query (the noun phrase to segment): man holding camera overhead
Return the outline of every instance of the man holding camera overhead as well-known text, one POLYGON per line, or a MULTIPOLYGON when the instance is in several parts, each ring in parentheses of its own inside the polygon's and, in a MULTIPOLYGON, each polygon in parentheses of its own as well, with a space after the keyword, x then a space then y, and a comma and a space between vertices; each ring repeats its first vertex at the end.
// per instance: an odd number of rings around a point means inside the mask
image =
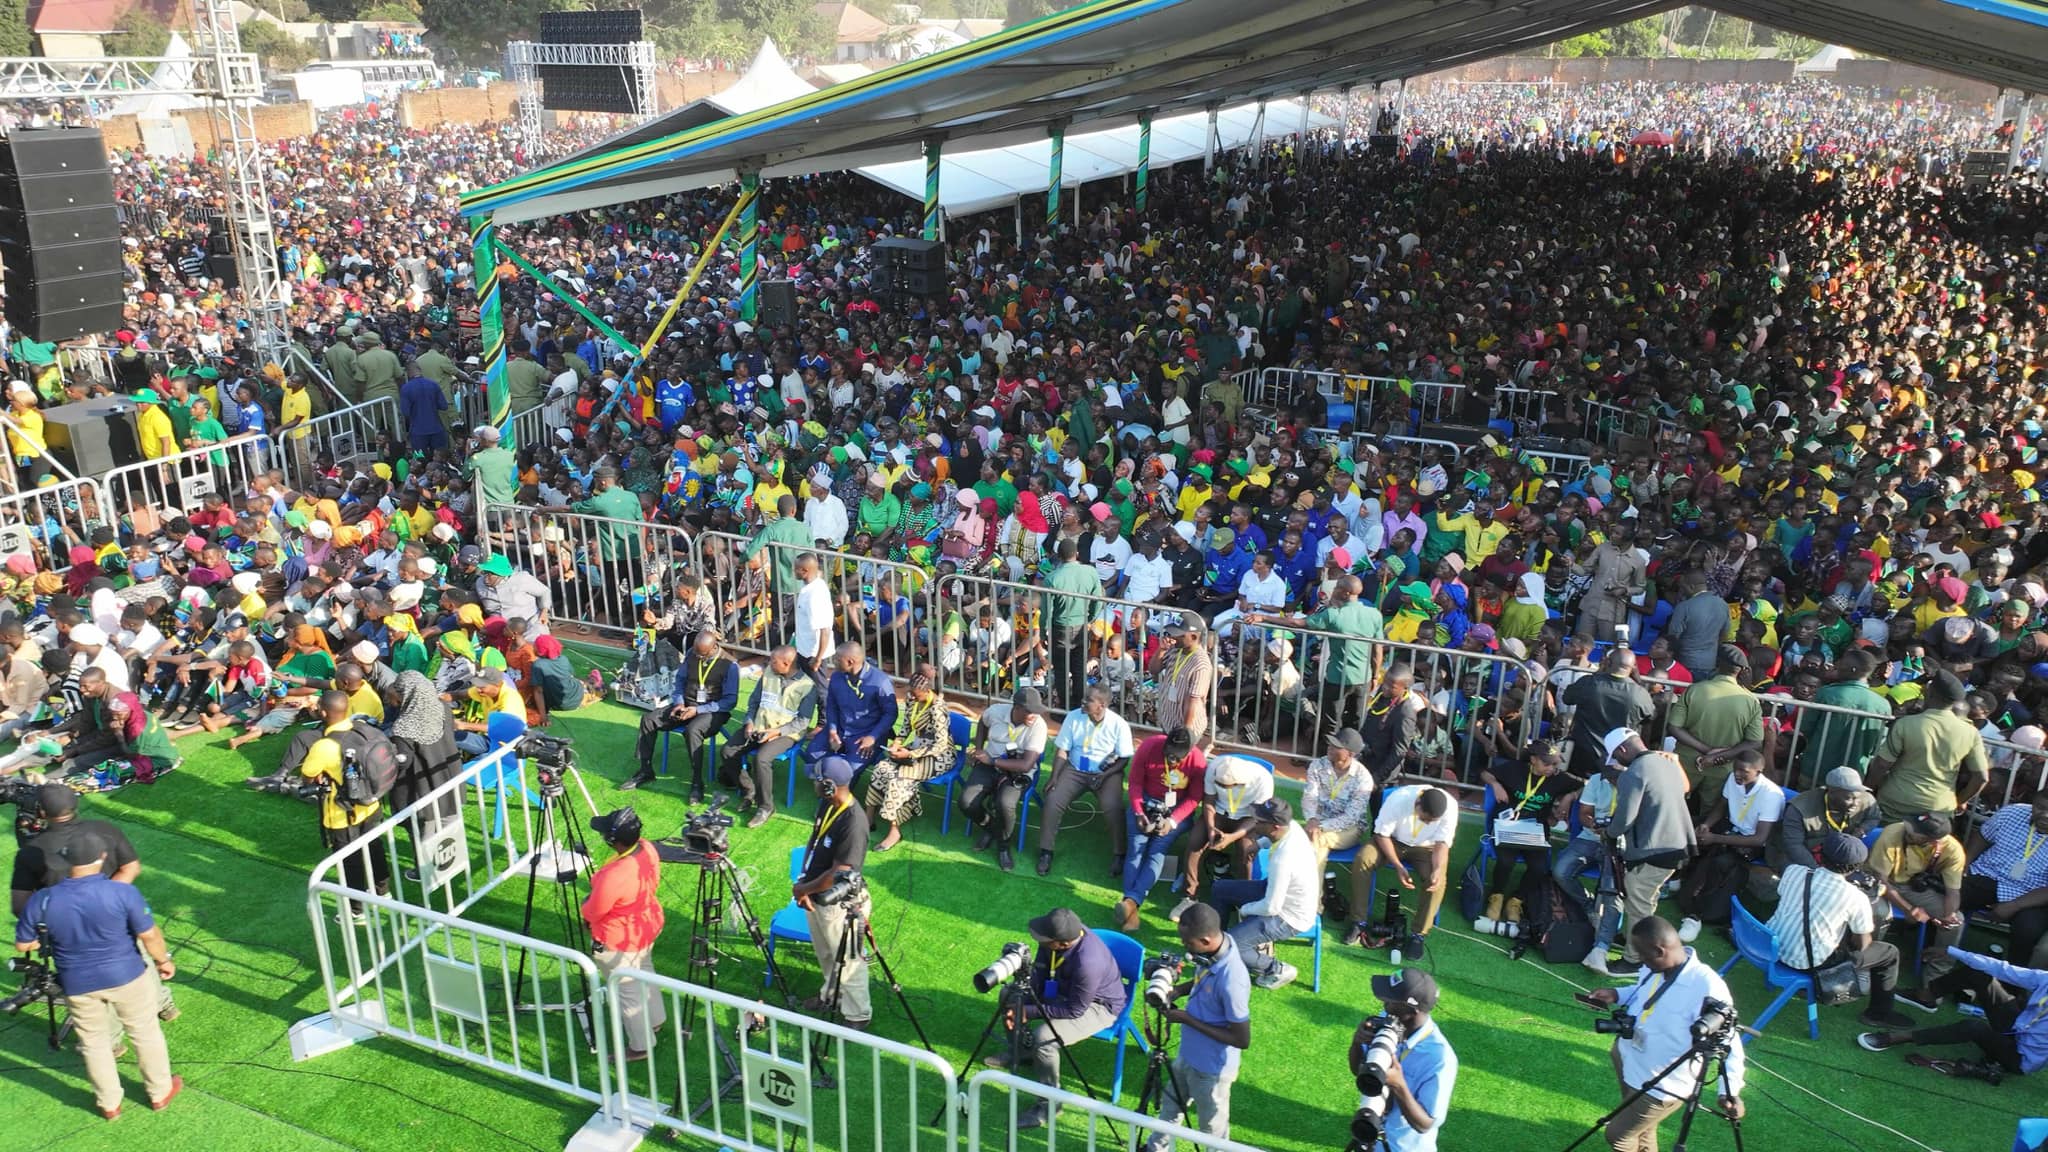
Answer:
MULTIPOLYGON (((1629 951, 1642 958, 1643 967, 1636 984, 1628 989, 1603 988, 1580 998, 1589 1006, 1616 1010, 1598 1030, 1616 1035, 1612 1058, 1624 1099, 1638 1091, 1674 1062, 1684 1061, 1606 1124, 1605 1135, 1612 1152, 1658 1152, 1657 1130, 1662 1121, 1681 1108, 1694 1089, 1705 1060, 1694 1052, 1694 1027, 1709 1000, 1732 1006, 1733 996, 1722 978, 1679 939, 1678 930, 1660 916, 1648 916, 1631 923, 1629 951)), ((1745 1111, 1741 1100, 1745 1063, 1742 1042, 1728 1043, 1723 1081, 1719 1087, 1719 1111, 1739 1122, 1745 1111)))
MULTIPOLYGON (((1030 978, 1044 1009, 1042 1017, 1032 1002, 1013 1003, 1006 1009, 1005 1024, 1015 1028, 1019 1019, 1030 1026, 1021 1048, 1021 1063, 1043 1083, 1058 1087, 1062 1044, 1075 1044, 1115 1024, 1128 998, 1115 957, 1101 938, 1084 927, 1078 916, 1068 908, 1057 908, 1030 921, 1027 927, 1038 946, 1030 978)), ((1016 1128, 1027 1129, 1044 1125, 1048 1119, 1047 1103, 1039 1101, 1017 1116, 1016 1128)), ((987 1063, 998 1068, 1010 1063, 1007 1051, 991 1055, 987 1063)))
MULTIPOLYGON (((1180 1047, 1171 1064, 1168 1082, 1162 1086, 1160 1118, 1226 1140, 1229 1135, 1229 1094, 1239 1066, 1239 1050, 1249 1047, 1251 1036, 1249 1016, 1250 977, 1234 941, 1222 929, 1220 914, 1208 904, 1198 903, 1183 911, 1177 928, 1189 961, 1197 969, 1193 979, 1175 985, 1165 1007, 1154 1005, 1163 1021, 1182 1026, 1180 1047), (1182 1009, 1169 1006, 1183 997, 1187 999, 1182 1009)), ((1173 1141, 1162 1133, 1154 1133, 1145 1144, 1145 1152, 1171 1152, 1173 1141)))
MULTIPOLYGON (((1384 1087, 1392 1107, 1385 1108, 1380 1121, 1386 1152, 1435 1152, 1458 1072, 1457 1056, 1430 1015, 1440 998, 1437 983, 1428 972, 1403 968, 1391 975, 1372 976, 1371 988, 1384 1013, 1402 1028, 1394 1059, 1384 1070, 1384 1087)), ((1350 1050, 1351 1072, 1358 1078, 1365 1070, 1367 1048, 1378 1028, 1371 1018, 1360 1025, 1350 1050)))

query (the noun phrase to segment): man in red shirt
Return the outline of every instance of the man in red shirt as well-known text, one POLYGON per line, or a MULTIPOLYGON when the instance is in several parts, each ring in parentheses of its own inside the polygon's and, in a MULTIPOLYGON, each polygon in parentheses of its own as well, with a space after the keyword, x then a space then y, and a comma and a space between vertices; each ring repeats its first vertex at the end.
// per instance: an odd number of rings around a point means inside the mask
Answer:
MULTIPOLYGON (((641 821, 632 807, 624 807, 593 818, 589 825, 618 854, 592 875, 591 893, 581 908, 594 942, 594 963, 606 977, 621 969, 652 970, 651 952, 665 921, 658 897, 659 861, 655 848, 642 837, 641 821)), ((620 1015, 627 1045, 627 1060, 646 1058, 667 1015, 661 994, 650 995, 637 981, 626 981, 618 987, 620 1015)))
POLYGON ((1120 931, 1136 931, 1142 904, 1160 876, 1168 852, 1183 833, 1203 793, 1206 765, 1204 750, 1195 747, 1191 733, 1185 727, 1151 737, 1138 744, 1131 759, 1126 817, 1128 852, 1123 873, 1123 895, 1114 909, 1120 931))

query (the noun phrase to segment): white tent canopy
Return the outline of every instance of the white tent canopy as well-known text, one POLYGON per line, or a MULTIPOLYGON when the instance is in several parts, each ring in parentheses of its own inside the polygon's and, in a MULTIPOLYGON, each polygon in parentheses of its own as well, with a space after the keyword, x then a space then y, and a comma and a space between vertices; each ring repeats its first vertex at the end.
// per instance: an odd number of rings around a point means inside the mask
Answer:
POLYGON ((202 101, 189 95, 160 91, 164 89, 190 89, 193 85, 194 66, 190 61, 191 49, 183 37, 173 32, 163 54, 167 58, 153 70, 148 86, 123 97, 112 109, 110 115, 134 115, 141 119, 164 119, 170 112, 203 107, 202 101))
POLYGON ((1817 72, 1834 72, 1841 61, 1856 58, 1856 53, 1850 49, 1837 45, 1826 45, 1807 59, 1795 66, 1795 72, 1803 74, 1817 72))
POLYGON ((814 86, 797 75, 771 38, 765 38, 745 73, 731 86, 706 98, 705 102, 733 115, 756 111, 814 91, 814 86))
MULTIPOLYGON (((941 153, 940 202, 947 215, 957 217, 1004 207, 1026 194, 1046 192, 1050 167, 1050 139, 1006 147, 941 153)), ((1137 171, 1140 128, 1127 124, 1119 128, 1066 136, 1061 181, 1068 188, 1137 171)), ((1149 166, 1157 169, 1204 156, 1207 112, 1197 112, 1154 120, 1149 166)), ((924 162, 915 160, 858 167, 862 175, 921 202, 925 187, 924 162)), ((1258 134, 1256 103, 1218 110, 1217 128, 1221 151, 1244 147, 1258 134)), ((1268 139, 1294 134, 1300 127, 1301 107, 1298 101, 1276 100, 1267 104, 1264 134, 1268 139)), ((1337 120, 1311 112, 1311 128, 1336 127, 1337 120)))

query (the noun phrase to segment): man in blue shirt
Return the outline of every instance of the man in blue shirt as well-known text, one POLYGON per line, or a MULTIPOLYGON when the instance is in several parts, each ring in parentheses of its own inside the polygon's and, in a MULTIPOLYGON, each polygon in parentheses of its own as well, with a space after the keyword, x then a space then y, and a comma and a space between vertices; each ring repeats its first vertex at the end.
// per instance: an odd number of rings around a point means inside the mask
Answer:
POLYGON ((448 448, 449 441, 441 413, 449 408, 447 397, 437 382, 423 374, 416 358, 409 363, 410 375, 399 388, 398 402, 401 423, 406 433, 410 447, 415 451, 433 451, 448 448))
MULTIPOLYGON (((1382 1122, 1386 1152, 1434 1152, 1455 1084, 1458 1068, 1457 1057, 1430 1015, 1440 996, 1434 977, 1420 970, 1403 969, 1393 974, 1372 977, 1372 992, 1382 1003, 1384 1013, 1400 1023, 1405 1031, 1397 1050, 1397 1062, 1388 1070, 1385 1089, 1389 1099, 1382 1122)), ((1351 1046, 1351 1062, 1354 1075, 1361 1069, 1364 1047, 1371 1040, 1370 1020, 1361 1024, 1351 1046)))
MULTIPOLYGON (((1249 1012, 1251 980, 1234 941, 1223 932, 1219 912, 1208 904, 1197 903, 1182 911, 1178 929, 1184 948, 1197 970, 1194 979, 1175 986, 1173 1001, 1186 996, 1185 1007, 1159 1010, 1163 1020, 1182 1026, 1181 1044, 1162 1095, 1160 1120, 1184 1125, 1222 1140, 1229 1137, 1229 1095, 1239 1066, 1239 1051, 1249 1046, 1251 1035, 1249 1012)), ((1170 1152, 1174 1141, 1157 1131, 1146 1141, 1146 1152, 1170 1152)))
POLYGON ((690 654, 676 669, 667 706, 642 714, 635 748, 640 767, 635 775, 620 785, 621 790, 634 790, 655 780, 653 760, 658 735, 679 729, 683 732, 691 774, 690 803, 701 803, 704 799, 704 752, 713 734, 723 727, 737 706, 740 680, 737 663, 726 655, 716 632, 707 628, 694 638, 690 654))
POLYGON ((858 765, 872 763, 880 753, 881 743, 893 729, 899 711, 894 686, 887 674, 866 660, 863 646, 850 642, 839 646, 835 658, 837 666, 826 685, 825 724, 806 746, 805 760, 812 777, 816 778, 815 764, 829 755, 842 754, 858 765))
POLYGON ((171 980, 176 970, 162 935, 136 888, 104 876, 103 866, 110 849, 105 837, 91 830, 72 837, 61 851, 70 868, 66 880, 32 894, 16 926, 16 949, 27 954, 39 951, 47 939, 100 1112, 108 1121, 118 1117, 124 1095, 115 1062, 115 1044, 123 1029, 132 1043, 153 1109, 162 1110, 183 1089, 182 1079, 172 1074, 158 1014, 159 996, 137 947, 148 952, 162 980, 171 980))
MULTIPOLYGON (((1128 995, 1116 959, 1103 939, 1085 927, 1074 911, 1062 907, 1029 921, 1028 928, 1038 947, 1029 978, 1045 1011, 1028 1001, 1007 1008, 1004 1023, 1012 1026, 1018 1013, 1027 1027, 1023 1040, 1020 1063, 1042 1082, 1058 1088, 1062 1044, 1075 1044, 1114 1025, 1123 1011, 1128 995)), ((1037 1101, 1016 1118, 1017 1129, 1042 1127, 1048 1120, 1047 1101, 1037 1101)), ((1001 1051, 988 1058, 990 1066, 1001 1067, 1009 1064, 1009 1052, 1001 1051)))
MULTIPOLYGON (((1939 995, 1973 994, 1982 1017, 1966 1017, 1951 1023, 1908 1031, 1863 1033, 1858 1036, 1859 1045, 1869 1051, 1883 1051, 1894 1047, 1974 1044, 1985 1058, 1982 1063, 1954 1061, 1951 1074, 1996 1081, 2006 1073, 2031 1074, 2048 1062, 2048 971, 2027 968, 1951 946, 1947 951, 1961 966, 1934 980, 1930 989, 1939 995)), ((1945 1071, 1946 1061, 1929 1061, 1927 1065, 1945 1071)))

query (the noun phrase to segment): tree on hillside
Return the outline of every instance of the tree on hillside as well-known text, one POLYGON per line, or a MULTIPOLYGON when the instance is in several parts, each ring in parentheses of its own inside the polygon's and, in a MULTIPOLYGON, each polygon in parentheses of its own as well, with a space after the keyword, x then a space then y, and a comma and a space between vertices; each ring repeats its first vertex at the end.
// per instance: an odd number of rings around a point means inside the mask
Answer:
POLYGON ((171 32, 166 23, 141 7, 134 7, 117 20, 111 34, 113 41, 109 55, 138 56, 162 56, 169 45, 171 32))
POLYGON ((509 40, 537 38, 539 17, 542 12, 566 10, 576 6, 576 0, 422 0, 420 19, 429 29, 458 51, 468 51, 484 57, 502 56, 503 47, 509 40))
POLYGON ((1015 26, 1064 9, 1071 6, 1069 0, 1006 0, 1006 21, 1009 26, 1015 26))
POLYGON ((31 41, 28 24, 26 0, 0 0, 0 56, 27 56, 31 54, 31 41))
POLYGON ((266 70, 273 73, 292 72, 302 68, 314 58, 315 53, 310 45, 296 37, 279 25, 266 20, 253 19, 240 24, 240 37, 243 48, 256 54, 266 70))

